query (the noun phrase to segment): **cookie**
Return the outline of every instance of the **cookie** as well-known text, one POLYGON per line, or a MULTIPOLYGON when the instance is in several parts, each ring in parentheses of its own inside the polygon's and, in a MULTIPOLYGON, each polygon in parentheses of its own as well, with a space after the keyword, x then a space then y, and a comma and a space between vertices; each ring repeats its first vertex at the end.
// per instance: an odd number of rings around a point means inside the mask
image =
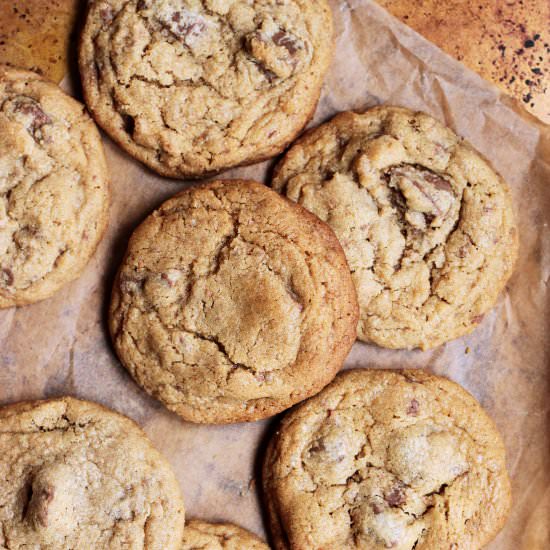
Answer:
POLYGON ((269 550, 269 547, 260 539, 255 535, 244 529, 235 525, 226 523, 212 523, 196 520, 192 520, 185 525, 182 550, 269 550))
POLYGON ((96 550, 117 548, 153 550, 180 550, 183 532, 184 508, 177 481, 168 463, 153 447, 145 435, 132 420, 94 403, 66 397, 57 399, 14 404, 0 409, 0 547, 7 550, 27 548, 96 550))
POLYGON ((235 166, 263 160, 281 152, 311 118, 319 97, 323 78, 330 62, 333 48, 332 16, 326 0, 266 0, 261 2, 206 0, 94 0, 90 4, 80 43, 79 62, 86 102, 96 120, 128 153, 160 174, 177 178, 197 177, 235 166))
POLYGON ((343 372, 318 395, 304 403, 285 417, 266 454, 263 477, 268 513, 276 550, 316 550, 384 549, 409 550, 460 549, 477 550, 489 542, 503 526, 511 506, 510 482, 506 471, 504 446, 495 425, 472 396, 454 382, 420 371, 360 370, 343 372))
POLYGON ((344 248, 357 290, 360 307, 359 338, 389 348, 431 348, 472 331, 495 302, 512 272, 517 253, 517 231, 508 187, 482 156, 450 130, 428 115, 396 107, 378 107, 361 114, 345 112, 307 134, 293 146, 275 170, 272 187, 299 203, 331 225, 344 248))
POLYGON ((109 196, 106 166, 102 144, 96 127, 82 105, 62 92, 56 85, 33 73, 0 65, 0 308, 32 303, 49 297, 64 285, 78 277, 90 259, 103 235, 108 219, 109 196))
POLYGON ((140 386, 188 421, 215 423, 249 421, 273 415, 314 394, 331 381, 342 365, 355 339, 358 311, 355 292, 344 254, 332 230, 310 213, 261 184, 243 180, 225 180, 187 189, 166 202, 145 220, 132 236, 114 285, 110 310, 110 328, 117 355, 140 386))

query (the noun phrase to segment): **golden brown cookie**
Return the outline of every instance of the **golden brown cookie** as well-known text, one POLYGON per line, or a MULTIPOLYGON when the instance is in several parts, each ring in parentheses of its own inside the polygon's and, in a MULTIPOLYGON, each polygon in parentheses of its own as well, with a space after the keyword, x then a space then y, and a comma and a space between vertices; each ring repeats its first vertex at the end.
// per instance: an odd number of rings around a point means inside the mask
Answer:
POLYGON ((31 303, 49 297, 65 284, 79 276, 94 252, 105 230, 108 219, 109 196, 106 164, 99 132, 81 104, 65 94, 55 85, 36 74, 0 65, 0 308, 31 303))
POLYGON ((268 546, 254 534, 242 528, 232 524, 224 523, 210 523, 198 520, 192 520, 185 525, 182 550, 269 550, 268 546))
POLYGON ((116 351, 121 361, 143 388, 185 419, 196 422, 222 423, 254 420, 273 415, 314 394, 331 381, 342 365, 355 339, 357 320, 356 296, 344 254, 332 230, 313 215, 259 183, 239 180, 225 180, 187 189, 166 202, 137 228, 132 237, 114 285, 110 313, 110 328, 116 351))
POLYGON ((452 381, 420 371, 361 370, 342 372, 328 387, 287 415, 269 446, 264 465, 264 490, 276 550, 373 550, 389 548, 400 550, 479 549, 490 541, 503 526, 511 506, 510 482, 506 471, 504 446, 494 423, 470 394, 452 381))
POLYGON ((429 115, 402 108, 380 106, 361 114, 345 112, 307 134, 294 145, 276 168, 272 186, 314 213, 333 228, 345 251, 356 287, 360 306, 359 338, 390 348, 430 348, 472 331, 495 302, 512 272, 517 253, 517 233, 508 186, 483 157, 467 143, 429 115))
POLYGON ((331 59, 333 45, 331 12, 326 0, 267 0, 263 2, 206 0, 93 0, 90 5, 81 39, 79 61, 86 101, 96 120, 127 152, 161 174, 179 178, 201 176, 234 166, 259 161, 281 152, 303 127, 312 115, 319 97, 322 81, 331 59))
POLYGON ((177 481, 168 463, 154 448, 139 427, 129 419, 94 403, 66 397, 57 399, 14 404, 0 409, 0 547, 7 550, 34 548, 46 550, 68 549, 91 550, 113 549, 158 550, 180 550, 184 521, 184 508, 177 481))

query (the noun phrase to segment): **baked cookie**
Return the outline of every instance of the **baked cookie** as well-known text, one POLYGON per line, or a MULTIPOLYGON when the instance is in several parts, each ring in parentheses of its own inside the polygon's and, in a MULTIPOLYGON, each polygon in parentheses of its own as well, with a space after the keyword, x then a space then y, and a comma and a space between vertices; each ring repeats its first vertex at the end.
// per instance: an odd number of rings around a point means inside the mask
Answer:
POLYGON ((97 550, 107 549, 180 550, 184 523, 184 508, 177 481, 168 463, 153 447, 139 427, 129 419, 94 403, 66 397, 58 399, 15 404, 0 409, 0 548, 10 550, 27 548, 97 550))
POLYGON ((249 421, 273 415, 314 394, 331 381, 342 365, 355 339, 358 311, 355 292, 344 254, 332 230, 310 213, 261 184, 249 181, 227 180, 187 189, 166 202, 145 220, 131 237, 126 255, 115 281, 110 310, 110 328, 116 351, 121 361, 144 389, 186 420, 213 423, 249 421))
POLYGON ((86 101, 96 120, 127 152, 162 175, 179 178, 204 176, 233 166, 257 162, 279 153, 301 130, 313 114, 333 49, 332 16, 326 0, 230 0, 93 0, 90 4, 80 43, 79 61, 86 101))
POLYGON ((65 94, 54 84, 34 73, 15 69, 0 65, 0 308, 31 303, 49 297, 65 284, 79 276, 92 255, 107 225, 109 200, 107 173, 102 144, 97 129, 81 104, 65 94))
POLYGON ((235 525, 226 523, 209 523, 197 520, 192 520, 186 523, 181 550, 269 550, 269 547, 260 539, 255 535, 244 529, 235 525))
POLYGON ((345 112, 307 134, 292 147, 274 172, 273 187, 299 203, 331 225, 344 248, 357 290, 360 307, 359 338, 389 348, 430 348, 470 332, 493 305, 512 272, 517 253, 517 234, 509 189, 503 180, 473 148, 436 120, 425 114, 395 107, 378 107, 361 114, 345 112))
POLYGON ((264 490, 276 550, 347 550, 351 549, 372 550, 388 548, 399 550, 478 549, 490 541, 503 526, 511 506, 511 490, 505 464, 505 449, 495 425, 472 396, 454 382, 419 371, 363 370, 344 371, 327 388, 286 416, 268 449, 264 465, 264 490))

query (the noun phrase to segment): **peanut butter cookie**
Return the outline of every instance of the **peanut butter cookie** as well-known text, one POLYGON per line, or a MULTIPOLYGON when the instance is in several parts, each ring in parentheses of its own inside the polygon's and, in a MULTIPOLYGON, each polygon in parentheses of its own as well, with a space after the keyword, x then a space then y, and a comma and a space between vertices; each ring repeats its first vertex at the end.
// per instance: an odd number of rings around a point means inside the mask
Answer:
POLYGON ((31 303, 49 297, 65 284, 78 277, 94 252, 107 224, 109 200, 107 170, 99 132, 81 104, 65 94, 54 84, 34 73, 15 69, 0 65, 0 308, 31 303))
POLYGON ((509 190, 505 182, 471 146, 429 115, 395 107, 378 107, 361 114, 346 112, 307 134, 294 145, 276 169, 273 187, 316 214, 333 228, 345 251, 357 290, 360 307, 359 338, 389 348, 430 348, 470 332, 493 305, 512 272, 517 253, 517 233, 509 190))
POLYGON ((197 520, 192 520, 185 525, 182 550, 269 550, 269 547, 260 539, 255 535, 244 529, 233 524, 221 523, 209 523, 197 520))
POLYGON ((153 447, 139 427, 128 418, 93 403, 66 397, 53 400, 14 404, 0 409, 0 548, 9 550, 30 549, 54 550, 63 549, 98 550, 109 549, 180 550, 184 524, 184 508, 177 481, 168 463, 153 447))
POLYGON ((93 0, 90 5, 81 39, 79 61, 86 101, 96 120, 127 152, 162 175, 180 178, 201 176, 234 166, 259 161, 281 152, 303 127, 313 114, 333 50, 332 17, 326 0, 93 0))
POLYGON ((511 506, 511 490, 505 464, 505 449, 495 425, 472 396, 454 382, 420 371, 391 371, 360 369, 341 373, 330 386, 286 416, 268 449, 264 467, 265 496, 276 550, 311 550, 391 549, 400 550, 479 549, 490 541, 503 526, 511 506))
POLYGON ((261 184, 249 181, 227 180, 187 189, 166 202, 143 222, 134 233, 114 285, 110 313, 110 329, 118 356, 137 382, 148 392, 184 418, 191 421, 217 423, 249 421, 273 415, 314 394, 331 381, 342 365, 355 339, 358 311, 355 292, 344 254, 332 230, 310 213, 261 184))

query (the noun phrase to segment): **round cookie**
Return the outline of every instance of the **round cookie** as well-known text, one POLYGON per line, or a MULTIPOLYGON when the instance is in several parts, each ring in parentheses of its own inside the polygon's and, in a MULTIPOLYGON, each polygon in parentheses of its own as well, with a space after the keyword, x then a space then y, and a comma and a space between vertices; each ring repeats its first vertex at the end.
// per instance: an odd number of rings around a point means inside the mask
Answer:
POLYGON ((269 446, 264 465, 264 490, 276 550, 354 549, 371 550, 390 548, 398 550, 478 549, 490 541, 503 526, 511 506, 510 482, 506 471, 504 446, 495 425, 472 396, 454 382, 420 371, 360 370, 342 372, 331 385, 287 415, 269 446))
POLYGON ((361 114, 345 112, 307 134, 293 146, 275 170, 273 187, 299 203, 331 225, 344 248, 356 287, 360 306, 359 338, 389 348, 431 348, 470 332, 493 305, 512 272, 517 253, 517 234, 509 189, 503 180, 471 146, 429 115, 395 107, 378 107, 361 114))
POLYGON ((49 297, 65 284, 78 277, 91 257, 103 235, 108 219, 109 196, 106 165, 101 141, 97 129, 81 104, 65 94, 55 85, 37 74, 0 65, 0 308, 4 308, 32 303, 49 297))
POLYGON ((98 123, 130 154, 160 174, 177 178, 198 177, 234 166, 256 162, 280 153, 301 130, 313 114, 319 97, 323 79, 331 59, 333 47, 332 16, 326 0, 233 0, 225 2, 217 0, 95 0, 90 3, 80 43, 79 62, 86 102, 98 123))
POLYGON ((269 547, 260 539, 255 535, 244 529, 235 525, 226 523, 210 523, 198 520, 192 520, 185 525, 182 550, 269 550, 269 547))
POLYGON ((14 404, 0 409, 0 547, 9 550, 25 548, 97 550, 118 548, 152 550, 180 550, 184 524, 184 508, 177 481, 167 461, 156 451, 140 428, 130 419, 94 403, 67 397, 58 399, 14 404))
POLYGON ((114 285, 110 310, 110 328, 116 351, 121 361, 144 389, 182 417, 190 421, 216 423, 250 421, 273 415, 314 394, 331 381, 342 365, 355 339, 358 311, 355 292, 344 254, 332 230, 310 213, 261 184, 249 181, 227 180, 187 189, 166 202, 145 220, 132 236, 114 285))

